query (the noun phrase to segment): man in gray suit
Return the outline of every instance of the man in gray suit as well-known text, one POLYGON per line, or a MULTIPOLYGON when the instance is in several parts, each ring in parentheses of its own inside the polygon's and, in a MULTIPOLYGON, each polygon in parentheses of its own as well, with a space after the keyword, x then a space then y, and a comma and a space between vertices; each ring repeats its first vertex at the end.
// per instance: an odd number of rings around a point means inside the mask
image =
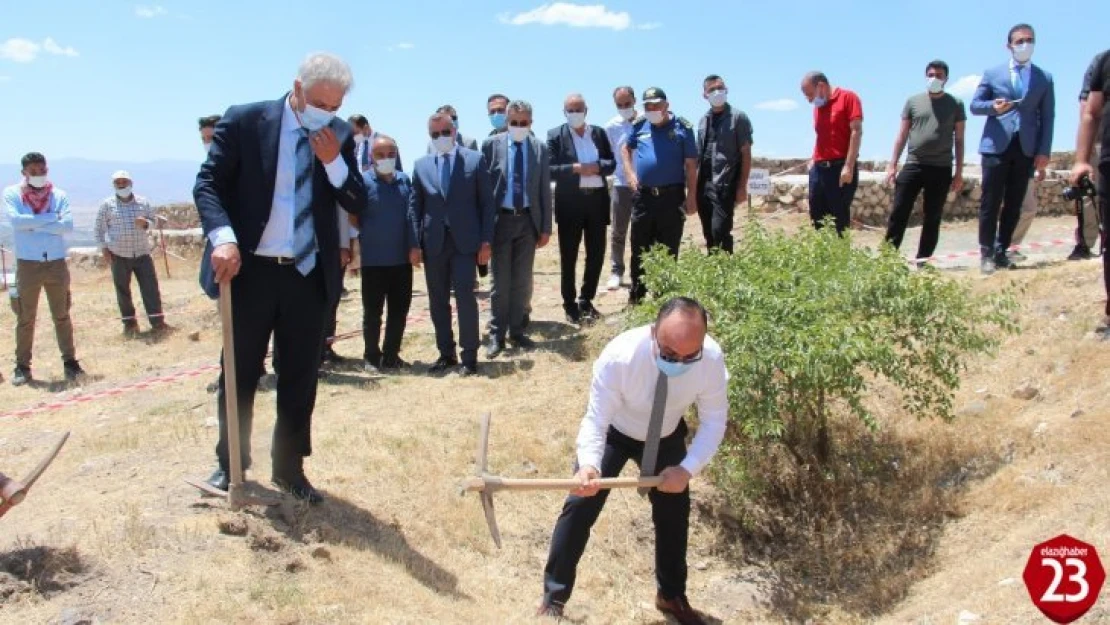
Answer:
POLYGON ((414 166, 408 216, 418 247, 410 250, 410 261, 415 267, 424 261, 430 312, 440 356, 431 368, 430 373, 442 373, 459 364, 451 321, 450 291, 453 286, 458 314, 462 365, 459 372, 464 377, 476 374, 479 339, 478 311, 474 291, 476 264, 488 263, 491 253, 495 215, 488 167, 481 153, 455 145, 456 131, 448 114, 436 113, 428 120, 429 134, 436 148, 436 154, 420 157, 414 166))
POLYGON ((508 104, 508 132, 487 138, 482 147, 483 157, 488 164, 497 214, 492 251, 492 316, 486 357, 492 359, 505 349, 506 332, 516 347, 527 349, 535 345, 524 333, 524 319, 533 288, 533 268, 536 250, 549 242, 552 226, 552 213, 549 156, 546 146, 531 134, 532 108, 528 102, 516 100, 508 104))

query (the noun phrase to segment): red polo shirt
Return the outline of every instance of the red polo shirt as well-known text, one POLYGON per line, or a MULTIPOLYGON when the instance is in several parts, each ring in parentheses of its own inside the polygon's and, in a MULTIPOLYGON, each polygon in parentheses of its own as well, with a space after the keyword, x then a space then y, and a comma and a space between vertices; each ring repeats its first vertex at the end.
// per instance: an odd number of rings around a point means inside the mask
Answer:
POLYGON ((837 87, 833 89, 825 106, 814 108, 814 119, 816 134, 816 140, 813 156, 814 161, 847 159, 850 141, 850 122, 863 119, 862 104, 857 94, 847 89, 837 87))

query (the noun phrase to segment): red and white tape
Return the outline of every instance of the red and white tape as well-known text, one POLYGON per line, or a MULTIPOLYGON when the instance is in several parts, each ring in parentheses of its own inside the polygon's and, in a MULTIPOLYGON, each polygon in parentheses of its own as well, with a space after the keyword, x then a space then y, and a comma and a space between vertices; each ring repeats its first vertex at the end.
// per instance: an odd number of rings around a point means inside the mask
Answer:
MULTIPOLYGON (((1074 239, 1053 239, 1053 240, 1010 246, 1007 251, 1033 250, 1066 245, 1074 245, 1074 239)), ((949 260, 970 257, 979 257, 981 254, 980 250, 976 249, 962 252, 940 255, 936 255, 925 258, 915 259, 909 259, 911 263, 920 264, 930 263, 942 260, 949 260)))

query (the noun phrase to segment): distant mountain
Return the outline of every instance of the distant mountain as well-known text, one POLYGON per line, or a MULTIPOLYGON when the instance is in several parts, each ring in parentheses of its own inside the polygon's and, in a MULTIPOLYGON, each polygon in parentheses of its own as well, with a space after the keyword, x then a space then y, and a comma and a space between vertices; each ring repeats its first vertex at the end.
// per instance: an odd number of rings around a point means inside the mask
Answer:
MULTIPOLYGON (((135 192, 147 198, 155 205, 192 201, 192 191, 200 161, 162 160, 146 162, 100 161, 76 158, 49 160, 49 176, 52 182, 68 193, 75 220, 75 233, 69 237, 70 245, 91 245, 96 210, 102 200, 113 193, 110 177, 117 170, 126 170, 133 176, 135 192)), ((21 165, 16 164, 0 164, 0 187, 19 182, 21 165)), ((0 241, 10 242, 10 224, 0 215, 0 241)))

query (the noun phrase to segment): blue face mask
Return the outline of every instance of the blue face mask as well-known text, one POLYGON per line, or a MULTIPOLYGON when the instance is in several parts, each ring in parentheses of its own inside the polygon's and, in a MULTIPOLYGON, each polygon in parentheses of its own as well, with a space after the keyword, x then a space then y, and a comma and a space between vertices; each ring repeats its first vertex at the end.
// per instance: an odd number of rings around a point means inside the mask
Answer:
POLYGON ((302 125, 311 132, 315 132, 320 130, 329 124, 336 114, 315 107, 306 103, 305 110, 300 114, 302 125))
POLYGON ((657 355, 656 358, 656 365, 661 372, 668 377, 678 377, 690 371, 695 363, 670 362, 657 355))
POLYGON ((501 129, 505 127, 507 122, 507 113, 494 113, 489 115, 490 122, 494 129, 501 129))
POLYGON ((457 120, 452 119, 452 125, 455 130, 458 130, 458 124, 457 120))
POLYGON ((815 97, 811 103, 817 108, 823 107, 827 103, 827 99, 823 97, 815 97))

